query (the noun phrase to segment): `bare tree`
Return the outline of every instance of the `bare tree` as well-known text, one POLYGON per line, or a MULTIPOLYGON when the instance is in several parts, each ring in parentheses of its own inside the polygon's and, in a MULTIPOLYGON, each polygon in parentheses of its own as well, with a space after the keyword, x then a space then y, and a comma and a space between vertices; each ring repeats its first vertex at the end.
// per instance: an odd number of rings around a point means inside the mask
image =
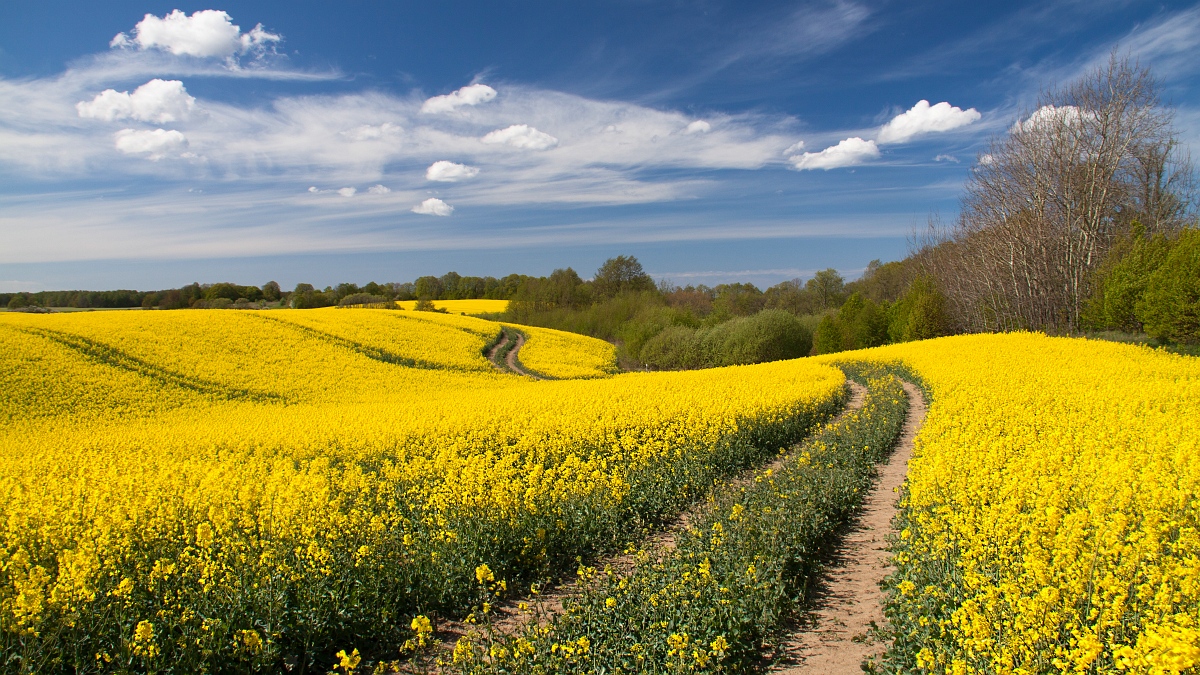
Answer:
POLYGON ((990 331, 1026 328, 1060 332, 1077 332, 1095 271, 1116 238, 1136 221, 1154 233, 1181 228, 1191 213, 1194 172, 1189 158, 1179 147, 1172 124, 1173 113, 1159 104, 1156 82, 1147 69, 1114 54, 1107 63, 1066 87, 1045 92, 1035 108, 994 141, 972 170, 956 224, 922 251, 922 265, 938 279, 960 330, 990 331))

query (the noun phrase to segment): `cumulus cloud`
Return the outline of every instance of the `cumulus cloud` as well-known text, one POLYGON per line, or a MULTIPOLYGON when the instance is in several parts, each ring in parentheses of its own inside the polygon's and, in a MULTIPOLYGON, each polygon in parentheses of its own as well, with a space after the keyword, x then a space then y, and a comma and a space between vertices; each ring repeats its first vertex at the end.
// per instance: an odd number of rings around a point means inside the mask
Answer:
POLYGON ((454 211, 454 208, 438 198, 429 198, 414 207, 410 210, 414 213, 425 215, 448 216, 454 211))
POLYGON ((337 192, 340 196, 348 198, 355 196, 357 193, 357 189, 353 187, 345 187, 337 190, 337 192))
POLYGON ((684 133, 690 134, 699 133, 706 133, 712 130, 711 124, 703 120, 697 120, 690 123, 686 128, 684 133))
POLYGON ((1062 106, 1046 105, 1041 107, 1033 113, 1025 120, 1016 122, 1012 129, 1013 133, 1020 131, 1027 132, 1038 130, 1049 130, 1059 124, 1063 124, 1067 126, 1074 126, 1084 119, 1091 119, 1095 113, 1082 111, 1076 106, 1062 106))
POLYGON ((453 111, 463 106, 473 106, 490 101, 496 97, 497 93, 492 87, 482 84, 472 84, 446 95, 432 97, 425 101, 420 110, 423 113, 441 113, 453 111))
POLYGON ((841 141, 838 145, 827 148, 817 153, 807 152, 799 156, 794 156, 790 159, 797 170, 829 169, 854 166, 879 157, 880 153, 875 141, 854 137, 841 141))
POLYGON ((143 155, 155 161, 173 155, 180 155, 188 146, 188 141, 184 134, 176 130, 156 129, 152 131, 146 130, 123 129, 115 134, 115 145, 116 149, 126 154, 135 155, 143 155))
POLYGON ((436 162, 429 166, 426 172, 426 179, 431 181, 448 182, 456 182, 460 180, 472 178, 478 175, 480 170, 476 167, 469 166, 444 160, 436 162))
POLYGON ((390 193, 391 189, 381 184, 377 184, 368 188, 368 193, 375 195, 381 195, 390 193))
POLYGON ((495 130, 487 134, 481 139, 483 143, 492 144, 502 144, 521 149, 546 150, 555 146, 559 143, 557 138, 525 124, 520 124, 501 129, 495 130))
POLYGON ((878 142, 882 144, 906 142, 917 136, 929 133, 949 131, 978 121, 981 117, 980 113, 973 108, 965 110, 952 106, 947 102, 941 102, 931 106, 927 100, 920 100, 909 110, 895 117, 882 127, 878 136, 878 142))
POLYGON ((805 142, 802 140, 793 144, 786 149, 783 154, 790 157, 790 156, 795 155, 803 151, 805 147, 805 142))
POLYGON ((195 12, 190 16, 179 10, 175 10, 161 18, 148 14, 133 28, 133 36, 121 32, 110 41, 110 46, 116 48, 160 49, 174 54, 206 58, 218 57, 228 59, 252 51, 264 51, 269 45, 280 42, 281 36, 268 32, 259 24, 249 32, 243 33, 226 12, 218 10, 203 10, 195 12))
POLYGON ((95 96, 92 101, 81 101, 75 105, 80 117, 110 121, 132 119, 160 124, 187 120, 195 107, 196 99, 188 94, 182 82, 177 80, 163 80, 155 78, 135 89, 132 94, 108 89, 95 96))

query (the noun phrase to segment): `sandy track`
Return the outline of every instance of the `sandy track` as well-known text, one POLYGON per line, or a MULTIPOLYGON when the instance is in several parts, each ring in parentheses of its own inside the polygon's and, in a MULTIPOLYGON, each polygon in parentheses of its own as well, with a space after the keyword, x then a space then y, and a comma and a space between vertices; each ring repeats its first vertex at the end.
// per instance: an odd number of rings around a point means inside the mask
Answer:
POLYGON ((518 353, 526 341, 524 334, 514 330, 503 329, 503 338, 488 352, 487 359, 500 370, 532 378, 538 381, 542 378, 532 374, 521 367, 518 357, 518 353), (516 342, 513 348, 509 350, 503 363, 497 360, 498 353, 510 342, 512 334, 516 334, 516 342))
POLYGON ((897 510, 898 491, 904 480, 915 437, 926 414, 926 405, 920 390, 906 382, 904 388, 910 402, 902 437, 887 463, 881 466, 878 481, 865 500, 863 507, 834 553, 831 563, 816 583, 810 613, 804 620, 801 630, 791 636, 779 647, 783 657, 772 673, 801 674, 861 673, 863 660, 879 656, 886 650, 887 644, 876 640, 872 627, 884 625, 883 608, 884 595, 879 584, 892 571, 886 538, 897 510))

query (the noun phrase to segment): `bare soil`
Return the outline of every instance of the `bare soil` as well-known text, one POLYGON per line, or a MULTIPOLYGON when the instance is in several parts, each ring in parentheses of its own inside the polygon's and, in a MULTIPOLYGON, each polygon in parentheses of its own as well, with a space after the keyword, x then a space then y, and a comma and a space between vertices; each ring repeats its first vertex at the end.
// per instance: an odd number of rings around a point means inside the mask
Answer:
POLYGON ((904 383, 909 405, 902 437, 887 463, 881 466, 878 481, 867 497, 862 509, 833 555, 833 560, 816 584, 811 611, 804 619, 799 630, 786 639, 780 649, 783 655, 773 673, 800 674, 862 673, 864 660, 880 657, 888 645, 877 638, 875 628, 884 625, 882 580, 894 569, 890 564, 886 538, 897 510, 898 493, 906 474, 915 436, 926 414, 926 404, 920 391, 913 385, 904 383))
POLYGON ((525 343, 525 336, 517 331, 503 330, 503 337, 488 353, 487 358, 493 365, 502 371, 509 372, 538 380, 543 379, 532 374, 522 368, 519 361, 518 353, 525 343), (503 362, 497 358, 502 349, 509 343, 513 334, 516 334, 516 344, 507 354, 503 362))

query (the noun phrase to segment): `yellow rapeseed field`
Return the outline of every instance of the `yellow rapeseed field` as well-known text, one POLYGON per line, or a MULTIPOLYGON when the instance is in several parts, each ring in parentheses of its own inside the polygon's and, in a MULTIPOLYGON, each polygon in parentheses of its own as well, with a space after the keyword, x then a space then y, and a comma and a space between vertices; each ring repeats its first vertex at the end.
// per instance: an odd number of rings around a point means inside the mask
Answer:
POLYGON ((890 618, 899 633, 892 653, 903 668, 950 673, 1117 672, 1192 673, 1200 664, 1200 361, 1139 347, 1028 334, 953 337, 826 357, 825 361, 860 359, 902 363, 929 387, 933 400, 910 465, 897 550, 890 618))
MULTIPOLYGON (((438 300, 433 302, 435 309, 444 310, 451 314, 463 314, 468 315, 502 313, 508 308, 509 300, 474 299, 466 300, 438 300)), ((406 310, 414 310, 417 301, 411 301, 397 301, 397 305, 406 310)))
MULTIPOLYGON (((621 546, 636 529, 687 503, 716 478, 791 443, 838 405, 845 377, 831 367, 800 361, 684 373, 628 374, 593 380, 536 381, 496 371, 480 353, 499 326, 454 315, 332 308, 323 310, 130 312, 0 316, 0 640, 8 672, 51 672, 274 670, 300 661, 326 668, 335 649, 352 643, 403 644, 415 617, 463 612, 478 598, 477 568, 489 564, 497 584, 524 583, 596 552, 621 546)), ((562 333, 545 358, 596 365, 608 346, 562 333)))
POLYGON ((518 328, 530 338, 519 352, 519 360, 525 368, 537 374, 559 379, 582 379, 608 377, 617 372, 615 346, 601 340, 579 341, 579 335, 547 328, 521 326, 518 328))

